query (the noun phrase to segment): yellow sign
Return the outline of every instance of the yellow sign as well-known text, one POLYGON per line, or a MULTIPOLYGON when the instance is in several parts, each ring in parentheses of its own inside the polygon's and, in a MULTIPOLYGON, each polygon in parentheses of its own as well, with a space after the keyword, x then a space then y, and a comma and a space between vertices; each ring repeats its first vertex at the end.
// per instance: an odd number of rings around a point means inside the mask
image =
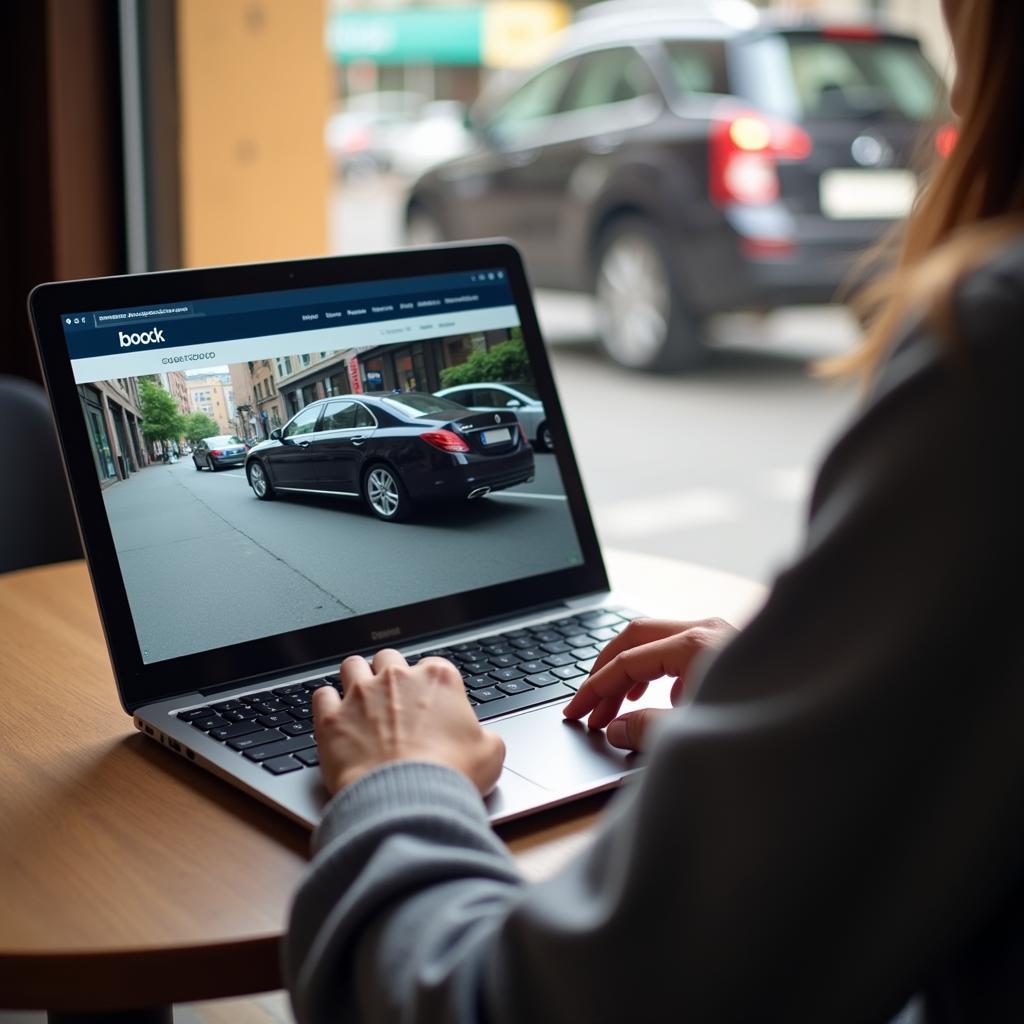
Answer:
POLYGON ((545 57, 555 44, 557 34, 571 21, 572 13, 568 5, 558 0, 495 0, 484 7, 482 39, 482 64, 494 68, 523 68, 530 67, 545 57))

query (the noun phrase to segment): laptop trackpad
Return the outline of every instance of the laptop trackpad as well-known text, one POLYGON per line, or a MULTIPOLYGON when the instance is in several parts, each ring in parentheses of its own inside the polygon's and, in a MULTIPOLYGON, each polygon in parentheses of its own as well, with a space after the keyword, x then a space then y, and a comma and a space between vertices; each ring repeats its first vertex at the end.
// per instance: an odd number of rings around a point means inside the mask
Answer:
POLYGON ((559 703, 493 723, 485 723, 485 727, 503 737, 507 747, 506 767, 552 792, 560 793, 579 789, 585 791, 603 780, 607 780, 639 767, 638 758, 610 746, 602 732, 592 732, 579 722, 567 722, 562 715, 564 704, 559 703))

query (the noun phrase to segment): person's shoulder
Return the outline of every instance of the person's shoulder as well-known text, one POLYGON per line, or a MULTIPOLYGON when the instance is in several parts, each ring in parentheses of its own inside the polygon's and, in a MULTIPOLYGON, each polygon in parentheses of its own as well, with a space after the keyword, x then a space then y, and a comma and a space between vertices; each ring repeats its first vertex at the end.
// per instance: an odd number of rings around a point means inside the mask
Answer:
POLYGON ((1024 317, 1024 233, 1001 247, 989 258, 963 276, 955 290, 954 303, 957 331, 965 341, 982 346, 993 346, 1021 358, 1022 352, 1019 337, 1024 317))

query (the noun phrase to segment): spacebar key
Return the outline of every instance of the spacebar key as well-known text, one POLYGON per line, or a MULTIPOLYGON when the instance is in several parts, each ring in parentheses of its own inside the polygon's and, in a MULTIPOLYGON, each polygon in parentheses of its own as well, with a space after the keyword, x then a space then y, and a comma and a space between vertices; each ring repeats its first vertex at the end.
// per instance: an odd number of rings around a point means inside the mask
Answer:
POLYGON ((286 739, 282 737, 281 741, 253 748, 243 751, 244 756, 251 761, 261 762, 269 758, 302 750, 315 746, 315 740, 313 735, 304 735, 286 739))
POLYGON ((474 706, 473 710, 479 720, 483 721, 511 711, 534 706, 562 699, 569 699, 575 695, 575 691, 564 685, 559 684, 508 696, 502 699, 474 706))

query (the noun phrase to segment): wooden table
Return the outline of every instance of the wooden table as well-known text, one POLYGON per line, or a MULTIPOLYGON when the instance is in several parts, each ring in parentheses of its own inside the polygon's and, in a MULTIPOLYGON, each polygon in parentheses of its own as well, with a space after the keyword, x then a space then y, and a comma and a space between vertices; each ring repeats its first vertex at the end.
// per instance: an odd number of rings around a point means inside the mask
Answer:
MULTIPOLYGON (((0 575, 0 1008, 49 1010, 53 1013, 128 1010, 271 990, 282 986, 277 955, 290 899, 306 867, 309 834, 261 804, 140 735, 120 708, 84 562, 75 562, 0 575)), ((606 553, 613 582, 633 604, 645 611, 687 618, 717 614, 739 623, 761 602, 764 588, 737 577, 665 559, 613 551, 606 553)), ((545 875, 581 847, 604 802, 594 797, 500 829, 528 876, 545 875)))

